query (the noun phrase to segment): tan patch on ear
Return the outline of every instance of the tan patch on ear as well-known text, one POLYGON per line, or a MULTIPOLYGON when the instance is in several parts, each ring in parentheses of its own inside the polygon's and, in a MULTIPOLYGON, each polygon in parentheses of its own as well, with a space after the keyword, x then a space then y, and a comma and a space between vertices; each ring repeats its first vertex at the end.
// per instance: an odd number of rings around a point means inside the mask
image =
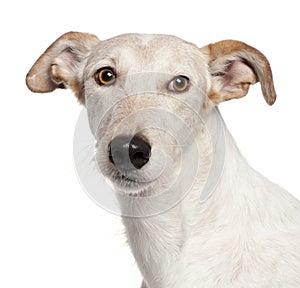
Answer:
POLYGON ((51 80, 58 85, 62 84, 64 83, 68 85, 67 81, 67 77, 60 71, 58 65, 56 64, 52 64, 50 67, 50 72, 51 80))
POLYGON ((244 97, 248 92, 250 85, 249 83, 242 83, 237 86, 237 91, 233 91, 227 94, 221 94, 220 91, 217 91, 213 89, 211 89, 208 95, 209 98, 213 103, 218 104, 222 102, 234 99, 238 99, 244 97), (240 92, 241 90, 242 92, 242 93, 240 92))
POLYGON ((72 89, 80 103, 84 104, 84 93, 83 85, 78 78, 78 74, 79 64, 85 59, 88 54, 100 41, 95 35, 77 32, 69 32, 60 37, 39 57, 26 76, 26 83, 28 87, 32 92, 45 93, 50 92, 58 88, 68 88, 72 89))
POLYGON ((67 76, 61 71, 59 70, 58 65, 54 64, 52 65, 51 66, 50 71, 51 79, 59 86, 61 85, 65 85, 72 90, 81 105, 85 103, 84 90, 84 84, 75 77, 74 77, 69 81, 67 76))
POLYGON ((218 72, 215 76, 213 73, 214 78, 212 80, 212 87, 211 91, 208 96, 214 103, 219 104, 220 102, 227 101, 231 99, 236 99, 244 97, 248 92, 250 85, 257 82, 257 78, 252 69, 248 66, 240 61, 233 61, 222 73, 218 72))
POLYGON ((47 72, 47 71, 40 69, 39 65, 38 64, 33 67, 32 68, 26 76, 26 84, 29 90, 33 92, 40 93, 52 92, 53 91, 57 88, 57 86, 51 79, 51 78, 47 72), (45 73, 41 73, 42 70, 45 73))
POLYGON ((218 104, 222 102, 222 100, 219 93, 212 88, 208 94, 208 97, 213 103, 218 104))
POLYGON ((211 58, 212 61, 216 59, 225 55, 229 55, 239 51, 243 49, 246 49, 248 45, 242 42, 234 40, 225 40, 210 44, 209 43, 208 47, 211 58))
POLYGON ((206 54, 209 60, 209 64, 212 71, 212 90, 209 95, 214 102, 219 103, 234 98, 240 98, 246 95, 249 89, 250 84, 255 84, 258 80, 261 84, 262 92, 266 102, 271 105, 276 101, 276 94, 273 82, 272 72, 267 58, 258 50, 242 42, 233 40, 225 40, 212 44, 210 44, 202 48, 201 51, 206 54), (236 75, 239 82, 235 81, 230 84, 226 69, 229 63, 234 63, 236 60, 245 66, 239 71, 241 69, 236 70, 237 74, 236 75), (251 74, 247 72, 245 67, 251 70, 251 74), (231 95, 229 95, 229 91, 231 91, 231 95))

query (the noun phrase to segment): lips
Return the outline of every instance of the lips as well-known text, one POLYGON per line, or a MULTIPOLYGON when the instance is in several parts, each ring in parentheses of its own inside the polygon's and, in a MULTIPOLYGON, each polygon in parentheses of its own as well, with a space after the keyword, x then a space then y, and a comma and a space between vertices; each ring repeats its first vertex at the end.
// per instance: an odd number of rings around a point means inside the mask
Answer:
POLYGON ((127 196, 134 197, 146 197, 151 195, 150 191, 151 187, 150 182, 142 182, 144 181, 139 182, 139 181, 140 180, 131 178, 120 173, 120 171, 118 171, 114 173, 114 175, 110 178, 112 178, 112 182, 124 192, 127 196))
POLYGON ((125 186, 131 184, 131 185, 135 184, 135 185, 139 184, 138 180, 136 179, 130 178, 130 177, 123 174, 119 171, 115 171, 115 172, 112 177, 113 181, 122 186, 125 186))
POLYGON ((124 175, 118 173, 118 175, 114 177, 115 179, 120 181, 124 181, 128 183, 138 183, 138 181, 134 179, 132 179, 124 175))

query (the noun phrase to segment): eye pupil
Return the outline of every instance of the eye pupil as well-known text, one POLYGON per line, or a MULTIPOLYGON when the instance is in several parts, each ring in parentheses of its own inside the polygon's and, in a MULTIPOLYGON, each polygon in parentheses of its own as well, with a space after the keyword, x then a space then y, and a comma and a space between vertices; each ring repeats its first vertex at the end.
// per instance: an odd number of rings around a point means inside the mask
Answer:
POLYGON ((106 82, 112 81, 111 80, 113 76, 113 73, 109 70, 105 70, 104 72, 103 70, 101 77, 102 75, 102 79, 106 82))
POLYGON ((183 92, 187 90, 189 86, 189 79, 185 76, 181 76, 181 75, 176 77, 171 81, 170 86, 170 90, 174 92, 183 92))
POLYGON ((98 85, 102 86, 107 85, 111 85, 114 81, 116 77, 115 73, 113 69, 109 67, 105 67, 100 69, 96 72, 95 79, 98 85))
POLYGON ((181 88, 185 86, 185 80, 181 77, 177 77, 175 81, 176 81, 176 86, 179 88, 181 88))

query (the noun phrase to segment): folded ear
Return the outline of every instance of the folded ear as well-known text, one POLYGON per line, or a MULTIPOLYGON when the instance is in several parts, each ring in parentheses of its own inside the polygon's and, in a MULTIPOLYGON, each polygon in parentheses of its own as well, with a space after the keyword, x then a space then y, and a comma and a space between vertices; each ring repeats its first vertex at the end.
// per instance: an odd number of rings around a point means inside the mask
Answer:
POLYGON ((70 32, 63 35, 54 42, 38 59, 28 73, 26 79, 26 84, 31 91, 41 93, 51 92, 57 88, 69 88, 73 90, 80 103, 84 103, 83 84, 80 76, 84 61, 91 50, 99 43, 99 39, 95 36, 91 34, 75 32, 70 32))
POLYGON ((260 51, 242 42, 231 40, 224 40, 201 48, 202 51, 208 56, 210 73, 212 77, 212 85, 209 97, 213 102, 217 104, 224 101, 236 98, 240 98, 246 95, 249 89, 250 84, 254 84, 259 81, 260 82, 263 95, 267 103, 272 106, 276 99, 276 94, 273 82, 272 73, 268 60, 260 51))

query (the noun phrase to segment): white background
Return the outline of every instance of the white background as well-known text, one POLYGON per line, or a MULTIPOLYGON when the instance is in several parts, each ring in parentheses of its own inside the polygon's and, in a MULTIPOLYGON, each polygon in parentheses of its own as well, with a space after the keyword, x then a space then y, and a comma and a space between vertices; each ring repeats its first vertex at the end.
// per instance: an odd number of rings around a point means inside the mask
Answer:
POLYGON ((96 206, 81 189, 74 171, 72 155, 72 143, 75 124, 81 109, 70 91, 57 91, 51 94, 33 94, 25 88, 25 75, 38 56, 61 34, 71 30, 95 33, 102 39, 129 32, 160 33, 174 34, 200 46, 227 38, 241 40, 259 49, 268 57, 273 70, 278 99, 273 108, 264 103, 259 84, 252 87, 247 97, 220 105, 222 114, 243 153, 253 166, 275 182, 286 188, 300 199, 299 179, 300 145, 299 131, 300 115, 299 75, 300 59, 299 29, 300 22, 298 1, 175 1, 157 0, 145 1, 55 1, 2 1, 0 5, 1 48, 0 161, 0 287, 6 288, 11 287, 119 287, 132 288, 140 286, 141 278, 126 243, 120 219, 96 206))

